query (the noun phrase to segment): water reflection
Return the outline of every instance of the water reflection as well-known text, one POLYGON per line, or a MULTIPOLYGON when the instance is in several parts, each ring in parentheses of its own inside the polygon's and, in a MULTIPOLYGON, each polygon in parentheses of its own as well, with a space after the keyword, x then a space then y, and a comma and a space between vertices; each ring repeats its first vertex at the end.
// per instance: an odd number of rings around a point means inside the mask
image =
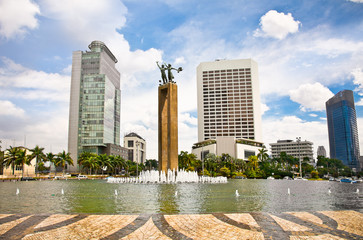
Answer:
POLYGON ((17 182, 0 182, 0 213, 87 213, 108 214, 131 213, 195 213, 264 211, 271 212, 331 210, 350 209, 363 209, 363 184, 350 184, 334 182, 270 180, 231 180, 226 184, 198 184, 194 183, 176 184, 110 184, 102 180, 71 180, 65 181, 17 182), (240 196, 236 198, 235 191, 238 190, 240 196), (16 196, 16 188, 21 192, 16 196), (357 189, 361 190, 359 194, 355 193, 357 189), (289 187, 291 194, 286 193, 289 187), (118 195, 114 196, 117 189, 118 195), (64 188, 64 194, 60 193, 64 188))

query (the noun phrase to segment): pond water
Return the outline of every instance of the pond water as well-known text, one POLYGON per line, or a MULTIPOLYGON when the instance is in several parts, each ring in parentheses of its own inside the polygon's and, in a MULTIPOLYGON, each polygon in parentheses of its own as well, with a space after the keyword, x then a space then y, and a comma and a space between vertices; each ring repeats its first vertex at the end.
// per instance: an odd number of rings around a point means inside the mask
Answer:
POLYGON ((224 184, 198 184, 194 183, 176 184, 122 184, 108 183, 104 180, 75 180, 12 182, 0 182, 0 213, 63 213, 67 214, 76 213, 110 214, 149 213, 185 213, 248 212, 255 211, 274 212, 363 209, 363 183, 354 184, 323 181, 264 180, 251 180, 230 180, 224 184), (238 190, 240 196, 236 197, 235 191, 238 190), (18 188, 20 193, 16 194, 18 188), (116 189, 118 194, 114 195, 116 189), (358 188, 360 193, 356 192, 358 188))

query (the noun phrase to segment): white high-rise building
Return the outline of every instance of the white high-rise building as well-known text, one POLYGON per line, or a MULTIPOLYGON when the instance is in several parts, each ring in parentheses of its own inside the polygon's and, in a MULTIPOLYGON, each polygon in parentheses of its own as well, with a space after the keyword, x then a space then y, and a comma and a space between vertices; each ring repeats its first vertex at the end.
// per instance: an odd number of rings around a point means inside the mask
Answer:
POLYGON ((259 84, 257 63, 251 59, 240 59, 238 60, 217 60, 213 62, 203 62, 197 68, 197 83, 198 105, 198 141, 201 142, 210 139, 215 139, 218 137, 233 137, 237 139, 251 139, 262 143, 261 118, 259 84))

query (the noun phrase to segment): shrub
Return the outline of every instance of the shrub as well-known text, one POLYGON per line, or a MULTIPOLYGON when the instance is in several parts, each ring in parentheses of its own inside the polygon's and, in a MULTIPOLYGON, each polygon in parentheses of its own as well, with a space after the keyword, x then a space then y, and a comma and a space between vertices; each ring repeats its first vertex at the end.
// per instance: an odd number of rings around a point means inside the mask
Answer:
POLYGON ((313 170, 312 172, 311 170, 311 177, 315 179, 318 179, 319 177, 319 173, 318 172, 313 170))

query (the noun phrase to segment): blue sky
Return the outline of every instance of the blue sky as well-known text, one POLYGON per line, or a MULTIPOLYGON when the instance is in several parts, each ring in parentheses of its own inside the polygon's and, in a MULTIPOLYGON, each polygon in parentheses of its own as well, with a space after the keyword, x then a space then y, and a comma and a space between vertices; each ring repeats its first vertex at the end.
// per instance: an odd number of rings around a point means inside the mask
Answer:
POLYGON ((200 62, 225 59, 251 58, 258 62, 262 108, 263 139, 266 145, 280 139, 294 139, 298 137, 312 141, 315 149, 321 144, 329 151, 325 107, 325 102, 340 90, 349 89, 354 90, 361 152, 363 145, 363 0, 313 0, 297 1, 291 0, 259 1, 161 0, 157 1, 143 0, 66 0, 62 1, 46 0, 0 0, 0 137, 2 148, 25 143, 27 147, 42 146, 48 151, 59 152, 67 147, 70 76, 73 50, 86 50, 89 43, 94 40, 104 41, 118 59, 117 67, 121 74, 121 135, 134 131, 147 140, 147 158, 157 158, 157 92, 159 73, 155 61, 166 61, 185 70, 176 76, 179 94, 179 150, 191 151, 191 145, 197 141, 197 113, 196 68, 200 62))

